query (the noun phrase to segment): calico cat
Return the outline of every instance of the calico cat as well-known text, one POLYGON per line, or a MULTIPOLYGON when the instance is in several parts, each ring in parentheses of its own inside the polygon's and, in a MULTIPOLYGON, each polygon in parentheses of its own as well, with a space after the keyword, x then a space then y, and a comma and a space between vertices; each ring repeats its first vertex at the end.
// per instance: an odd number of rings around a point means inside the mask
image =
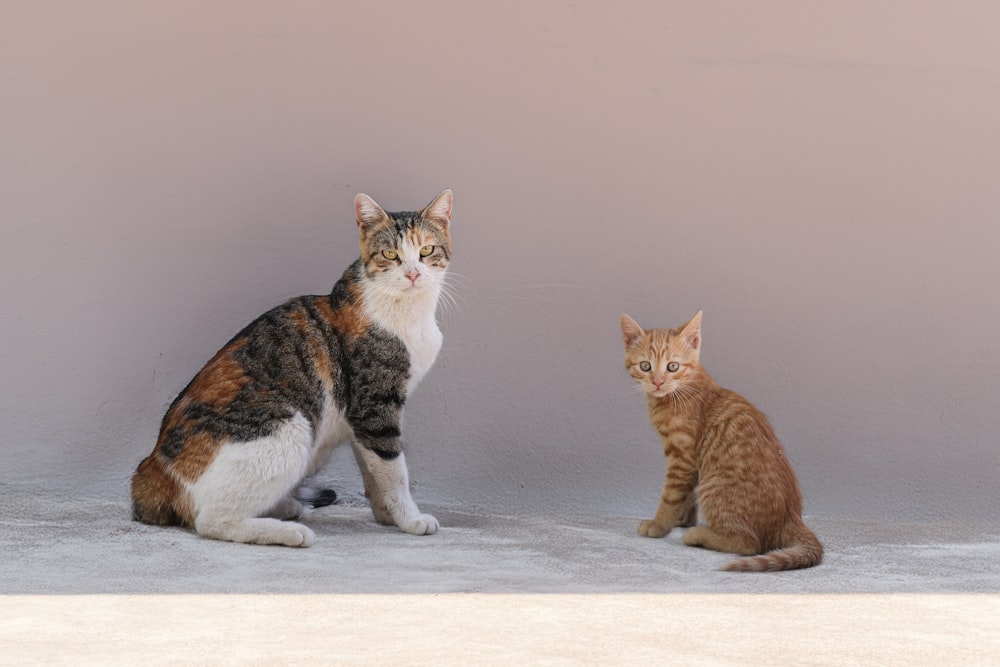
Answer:
POLYGON ((678 525, 692 525, 683 534, 684 544, 747 556, 724 565, 724 571, 773 571, 811 567, 820 563, 824 549, 802 520, 802 497, 794 472, 766 417, 742 396, 718 385, 700 364, 702 311, 681 328, 643 330, 628 314, 621 317, 626 369, 647 395, 649 418, 663 441, 668 467, 661 499, 654 518, 640 522, 638 534, 662 538, 678 525), (694 510, 701 513, 705 524, 694 526, 694 510))
POLYGON ((436 359, 443 339, 434 316, 451 256, 452 192, 446 189, 420 212, 387 213, 367 195, 357 194, 355 204, 361 255, 344 273, 329 295, 297 297, 263 314, 231 339, 202 369, 172 403, 164 417, 153 453, 140 463, 131 483, 134 519, 152 525, 186 525, 205 537, 236 542, 308 547, 315 541, 312 529, 292 520, 304 514, 303 499, 318 505, 333 501, 330 490, 318 495, 297 491, 298 484, 324 464, 335 446, 350 441, 377 521, 415 535, 434 534, 440 525, 432 515, 421 513, 411 497, 400 429, 404 403, 436 359))

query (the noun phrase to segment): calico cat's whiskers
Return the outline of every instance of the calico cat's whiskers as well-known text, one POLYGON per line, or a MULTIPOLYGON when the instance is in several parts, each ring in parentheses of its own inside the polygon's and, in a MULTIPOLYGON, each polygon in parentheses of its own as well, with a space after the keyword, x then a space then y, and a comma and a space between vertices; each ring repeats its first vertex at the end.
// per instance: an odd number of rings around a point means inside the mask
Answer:
POLYGON ((441 308, 443 312, 449 312, 454 309, 458 310, 458 302, 459 294, 458 289, 454 283, 459 281, 455 278, 462 278, 450 270, 444 277, 441 282, 440 297, 441 308))

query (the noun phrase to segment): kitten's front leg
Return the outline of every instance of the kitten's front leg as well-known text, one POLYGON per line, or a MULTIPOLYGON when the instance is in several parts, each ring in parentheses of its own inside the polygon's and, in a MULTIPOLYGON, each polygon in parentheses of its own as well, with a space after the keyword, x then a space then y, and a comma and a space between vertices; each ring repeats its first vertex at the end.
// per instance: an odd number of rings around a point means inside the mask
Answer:
POLYGON ((680 512, 680 518, 677 524, 677 527, 692 527, 697 525, 697 506, 694 492, 690 493, 688 503, 687 509, 680 512))
POLYGON ((643 536, 658 538, 667 535, 679 522, 689 519, 694 505, 694 490, 697 471, 689 464, 683 461, 668 460, 668 468, 661 497, 654 518, 641 521, 637 532, 643 536))
POLYGON ((417 535, 426 535, 435 533, 439 526, 437 519, 429 514, 421 513, 410 494, 408 475, 404 454, 400 452, 394 458, 384 457, 361 444, 355 451, 369 475, 365 480, 374 514, 381 523, 387 515, 395 525, 405 532, 417 535), (369 476, 372 484, 368 488, 369 476))

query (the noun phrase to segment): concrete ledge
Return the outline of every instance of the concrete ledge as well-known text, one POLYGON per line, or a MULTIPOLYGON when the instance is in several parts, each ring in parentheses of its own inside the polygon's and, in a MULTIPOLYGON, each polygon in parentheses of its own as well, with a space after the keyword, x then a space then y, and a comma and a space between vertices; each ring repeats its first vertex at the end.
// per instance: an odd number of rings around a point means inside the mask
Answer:
POLYGON ((3 664, 128 664, 132 665, 211 664, 394 664, 417 665, 467 664, 890 665, 956 665, 995 664, 1000 657, 999 596, 967 594, 937 595, 711 595, 665 594, 225 595, 179 595, 13 596, 3 598, 0 625, 3 664))

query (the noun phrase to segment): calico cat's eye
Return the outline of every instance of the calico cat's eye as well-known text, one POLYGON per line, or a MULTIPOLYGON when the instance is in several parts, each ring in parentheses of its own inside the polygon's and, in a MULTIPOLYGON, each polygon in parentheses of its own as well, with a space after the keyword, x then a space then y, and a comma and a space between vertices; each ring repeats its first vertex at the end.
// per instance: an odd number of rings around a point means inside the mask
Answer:
POLYGON ((434 251, 434 246, 429 245, 421 248, 419 252, 421 257, 427 257, 431 255, 434 251))
POLYGON ((398 255, 397 251, 387 249, 382 251, 382 254, 386 259, 393 260, 397 259, 398 255))
POLYGON ((649 372, 651 369, 651 363, 647 361, 642 361, 639 365, 640 369, 645 372, 649 372))
POLYGON ((675 372, 680 369, 679 368, 679 363, 677 362, 669 362, 667 366, 668 373, 669 372, 675 372))

